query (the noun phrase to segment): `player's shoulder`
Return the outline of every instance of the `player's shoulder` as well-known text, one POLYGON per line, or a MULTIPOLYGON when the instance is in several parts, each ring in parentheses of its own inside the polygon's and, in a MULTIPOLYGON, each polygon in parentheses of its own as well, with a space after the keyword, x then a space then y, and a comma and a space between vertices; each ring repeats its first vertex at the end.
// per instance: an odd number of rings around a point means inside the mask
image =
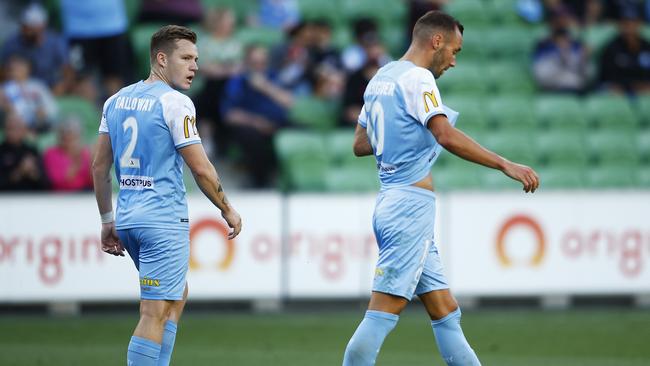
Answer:
POLYGON ((397 80, 400 85, 404 86, 408 86, 417 85, 422 82, 429 83, 435 83, 435 79, 431 71, 427 69, 413 64, 408 62, 403 71, 399 76, 397 80))
POLYGON ((190 97, 170 87, 169 89, 162 93, 159 97, 160 102, 164 109, 175 108, 187 108, 193 111, 194 107, 193 103, 190 97))

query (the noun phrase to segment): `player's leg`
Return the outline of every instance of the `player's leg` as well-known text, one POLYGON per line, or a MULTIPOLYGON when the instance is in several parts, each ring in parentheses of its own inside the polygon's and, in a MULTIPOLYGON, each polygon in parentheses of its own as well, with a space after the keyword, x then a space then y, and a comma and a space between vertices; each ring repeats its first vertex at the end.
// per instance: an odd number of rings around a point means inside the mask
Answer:
POLYGON ((432 245, 423 270, 416 292, 422 301, 430 317, 433 331, 439 351, 447 365, 454 366, 472 366, 481 365, 475 353, 466 340, 460 325, 461 312, 455 299, 449 290, 447 283, 436 247, 432 245))
POLYGON ((161 352, 157 366, 166 366, 170 364, 172 352, 173 352, 176 336, 178 324, 186 302, 188 292, 188 288, 186 283, 183 295, 183 299, 179 301, 172 301, 171 304, 169 314, 164 325, 164 335, 163 333, 161 352))
POLYGON ((433 228, 433 222, 427 218, 426 213, 430 213, 432 196, 416 194, 394 190, 379 194, 373 222, 377 241, 379 246, 379 255, 370 303, 363 320, 350 340, 345 351, 343 365, 374 365, 383 341, 396 325, 399 319, 399 315, 413 295, 420 275, 422 271, 429 243, 426 232, 422 234, 422 226, 433 228))

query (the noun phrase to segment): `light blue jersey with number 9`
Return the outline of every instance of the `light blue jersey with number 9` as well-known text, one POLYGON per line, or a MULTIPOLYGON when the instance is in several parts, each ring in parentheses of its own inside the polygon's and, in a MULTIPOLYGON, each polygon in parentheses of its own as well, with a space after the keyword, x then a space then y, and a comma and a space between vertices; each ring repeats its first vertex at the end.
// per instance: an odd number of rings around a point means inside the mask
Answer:
POLYGON ((382 188, 389 188, 410 185, 426 177, 442 149, 426 126, 429 119, 438 114, 445 114, 453 125, 459 114, 443 105, 433 76, 429 70, 419 67, 408 61, 394 61, 379 69, 376 75, 371 79, 364 93, 364 104, 358 120, 359 124, 366 129, 377 163, 382 188))
POLYGON ((201 142, 196 129, 195 109, 191 99, 162 82, 145 83, 141 81, 124 88, 107 100, 104 105, 99 132, 109 134, 112 148, 116 175, 120 188, 117 200, 116 219, 116 228, 120 230, 137 227, 170 228, 189 229, 188 217, 183 178, 183 160, 177 150, 188 145, 201 142))

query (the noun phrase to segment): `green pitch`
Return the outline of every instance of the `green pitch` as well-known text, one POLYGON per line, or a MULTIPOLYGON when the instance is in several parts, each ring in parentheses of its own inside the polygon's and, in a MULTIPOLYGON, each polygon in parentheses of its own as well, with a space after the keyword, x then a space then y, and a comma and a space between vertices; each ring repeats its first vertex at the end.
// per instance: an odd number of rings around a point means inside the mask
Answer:
MULTIPOLYGON (((650 365, 650 312, 637 310, 540 311, 516 310, 512 311, 464 311, 463 322, 464 331, 484 365, 514 366, 605 365, 625 366, 650 365)), ((348 312, 339 313, 329 312, 303 314, 257 315, 188 313, 180 327, 172 365, 256 365, 303 366, 340 365, 344 348, 364 312, 348 312)), ((96 315, 74 318, 16 317, 0 316, 0 365, 9 366, 53 365, 80 366, 124 365, 127 344, 136 319, 135 315, 96 315)), ((388 338, 378 359, 378 365, 443 365, 438 355, 429 323, 422 312, 411 309, 403 315, 396 329, 388 338)))

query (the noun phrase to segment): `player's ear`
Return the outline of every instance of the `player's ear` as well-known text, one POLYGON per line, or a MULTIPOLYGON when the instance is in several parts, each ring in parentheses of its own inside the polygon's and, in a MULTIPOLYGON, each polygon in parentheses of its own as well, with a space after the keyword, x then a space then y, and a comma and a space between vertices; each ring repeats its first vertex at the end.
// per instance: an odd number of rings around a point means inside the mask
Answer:
POLYGON ((165 53, 163 52, 158 52, 156 55, 156 61, 159 67, 165 67, 167 63, 167 57, 165 53))
POLYGON ((431 40, 431 45, 434 51, 436 51, 441 48, 444 42, 444 38, 442 34, 440 33, 434 33, 431 40))

